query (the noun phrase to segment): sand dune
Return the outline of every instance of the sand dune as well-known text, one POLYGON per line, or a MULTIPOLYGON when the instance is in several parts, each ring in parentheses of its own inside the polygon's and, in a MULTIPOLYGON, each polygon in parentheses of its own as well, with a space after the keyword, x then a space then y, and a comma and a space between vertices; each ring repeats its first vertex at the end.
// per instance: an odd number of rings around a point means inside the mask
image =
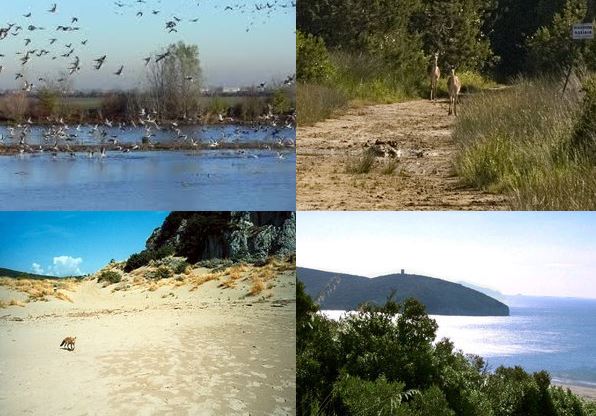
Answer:
MULTIPOLYGON (((293 270, 278 271, 261 293, 250 296, 251 281, 240 277, 232 288, 221 287, 228 277, 224 274, 219 279, 208 281, 195 289, 175 278, 164 280, 157 289, 145 282, 127 289, 114 291, 118 284, 105 287, 90 279, 74 285, 70 290, 60 290, 68 295, 72 302, 48 296, 47 301, 27 302, 24 307, 10 306, 0 310, 0 414, 118 415, 123 414, 153 415, 162 414, 214 415, 218 414, 241 415, 255 414, 283 415, 295 413, 295 274, 293 270), (71 352, 58 347, 65 336, 77 336, 76 349, 71 352)), ((0 300, 26 300, 27 295, 0 285, 0 300)))

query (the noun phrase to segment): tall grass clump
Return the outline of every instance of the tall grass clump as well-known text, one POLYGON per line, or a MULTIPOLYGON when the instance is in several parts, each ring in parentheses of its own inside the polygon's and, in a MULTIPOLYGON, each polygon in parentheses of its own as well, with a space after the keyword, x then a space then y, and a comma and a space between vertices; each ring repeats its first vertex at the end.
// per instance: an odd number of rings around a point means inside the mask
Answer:
POLYGON ((348 103, 348 98, 346 94, 336 88, 309 82, 303 82, 298 84, 297 91, 297 116, 298 124, 302 126, 311 125, 319 121, 332 117, 334 113, 347 107, 348 103))
POLYGON ((336 70, 333 81, 337 87, 352 99, 373 103, 388 103, 402 100, 419 95, 423 82, 423 76, 414 67, 418 65, 423 66, 421 57, 411 68, 396 68, 394 63, 389 63, 388 57, 380 56, 369 53, 362 53, 335 51, 329 56, 336 70))
POLYGON ((582 111, 588 104, 589 94, 583 92, 578 83, 574 85, 562 96, 560 83, 555 79, 542 78, 532 80, 520 79, 512 87, 499 91, 480 93, 470 98, 462 108, 454 130, 454 137, 458 145, 458 154, 456 160, 456 170, 466 183, 479 188, 512 196, 512 208, 527 210, 561 210, 594 209, 596 205, 596 170, 583 146, 578 146, 576 136, 586 137, 587 133, 577 127, 584 125, 582 111))
POLYGON ((349 174, 362 174, 369 173, 372 169, 374 165, 376 158, 374 152, 370 149, 368 149, 361 153, 362 154, 348 156, 346 160, 345 167, 345 172, 349 174))

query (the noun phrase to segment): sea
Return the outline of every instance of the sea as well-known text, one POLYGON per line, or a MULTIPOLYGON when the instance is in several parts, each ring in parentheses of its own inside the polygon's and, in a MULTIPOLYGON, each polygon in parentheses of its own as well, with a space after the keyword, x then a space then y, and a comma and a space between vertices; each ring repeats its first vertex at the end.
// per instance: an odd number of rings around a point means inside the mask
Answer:
MULTIPOLYGON (((437 340, 448 338, 464 353, 480 355, 487 361, 490 370, 494 370, 499 366, 520 366, 530 372, 547 370, 555 383, 571 384, 589 387, 596 387, 596 300, 571 299, 567 298, 543 298, 515 297, 510 304, 510 316, 498 317, 441 316, 431 315, 438 323, 437 340)), ((328 317, 336 320, 346 313, 345 311, 321 311, 328 317)))

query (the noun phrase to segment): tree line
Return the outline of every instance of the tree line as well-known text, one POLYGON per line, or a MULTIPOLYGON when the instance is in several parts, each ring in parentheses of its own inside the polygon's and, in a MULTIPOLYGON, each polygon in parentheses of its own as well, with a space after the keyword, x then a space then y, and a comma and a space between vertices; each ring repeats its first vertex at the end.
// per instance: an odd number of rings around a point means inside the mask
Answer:
MULTIPOLYGON (((320 39, 329 50, 363 54, 382 59, 388 71, 396 71, 404 74, 418 73, 428 62, 428 57, 439 51, 439 66, 446 69, 450 67, 481 72, 501 81, 508 80, 517 75, 563 74, 573 59, 575 65, 596 71, 596 42, 572 42, 569 36, 572 23, 594 21, 596 7, 592 0, 362 0, 304 0, 298 3, 297 12, 298 29, 302 36, 320 39)), ((299 74, 303 65, 317 65, 302 58, 298 55, 299 74)), ((302 71, 302 81, 311 81, 302 71)))

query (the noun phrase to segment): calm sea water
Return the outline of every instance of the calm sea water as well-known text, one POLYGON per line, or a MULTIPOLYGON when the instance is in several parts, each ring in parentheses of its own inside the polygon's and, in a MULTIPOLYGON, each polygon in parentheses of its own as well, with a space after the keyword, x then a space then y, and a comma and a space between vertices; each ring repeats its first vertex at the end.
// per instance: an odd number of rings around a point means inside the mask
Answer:
POLYGON ((63 154, 55 158, 48 154, 31 154, 0 157, 0 210, 144 210, 148 207, 155 210, 295 210, 296 191, 295 172, 295 154, 294 150, 283 152, 281 159, 277 151, 252 150, 242 156, 234 150, 208 150, 197 153, 171 151, 139 152, 111 152, 103 159, 90 159, 84 154, 78 154, 76 158, 63 154))
MULTIPOLYGON (((575 383, 596 387, 596 300, 543 299, 535 300, 526 305, 511 306, 511 317, 482 317, 432 316, 439 323, 438 338, 447 337, 453 341, 456 347, 467 353, 482 355, 493 370, 500 365, 511 366, 519 365, 529 371, 538 371, 544 369, 549 371, 554 381, 575 383)), ((345 311, 323 311, 324 315, 337 320, 345 311)))

